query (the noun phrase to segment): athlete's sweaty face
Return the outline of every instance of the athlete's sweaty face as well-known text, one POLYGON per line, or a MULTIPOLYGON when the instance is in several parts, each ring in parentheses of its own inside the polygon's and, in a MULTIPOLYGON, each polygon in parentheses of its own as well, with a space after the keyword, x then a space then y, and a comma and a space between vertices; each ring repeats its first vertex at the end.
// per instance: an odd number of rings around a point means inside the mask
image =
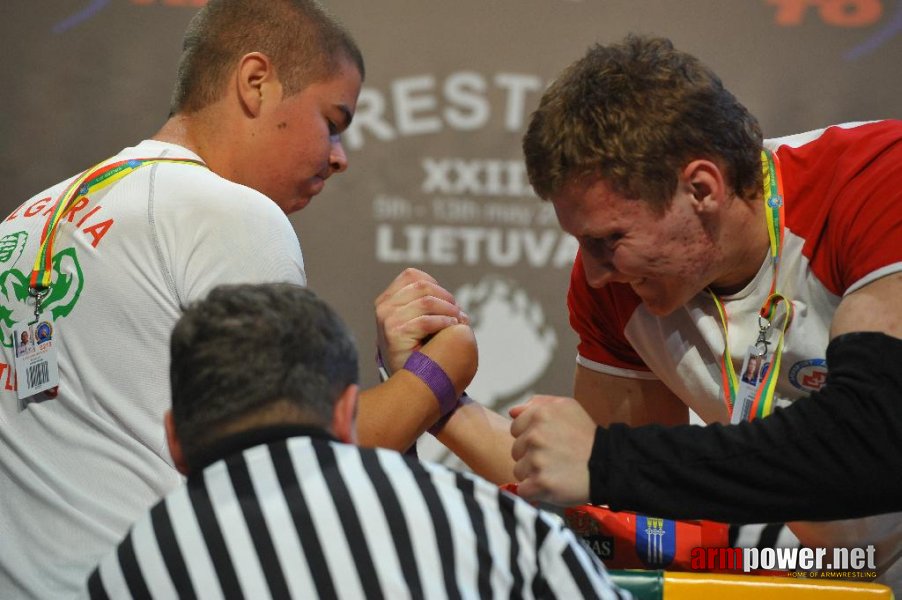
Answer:
POLYGON ((720 252, 705 230, 700 217, 693 208, 692 195, 678 191, 668 207, 662 212, 657 211, 645 201, 627 198, 616 192, 599 177, 572 180, 551 198, 562 229, 576 237, 580 245, 586 278, 590 286, 599 288, 611 282, 628 283, 650 311, 659 316, 669 314, 705 288, 712 279, 711 266, 720 252))

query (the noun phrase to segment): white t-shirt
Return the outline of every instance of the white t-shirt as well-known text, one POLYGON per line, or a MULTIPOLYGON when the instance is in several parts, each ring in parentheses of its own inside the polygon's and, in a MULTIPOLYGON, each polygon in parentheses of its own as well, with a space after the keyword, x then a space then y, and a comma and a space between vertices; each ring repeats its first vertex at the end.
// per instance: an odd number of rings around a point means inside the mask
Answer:
MULTIPOLYGON (((137 516, 182 481, 169 456, 162 422, 171 401, 168 376, 170 332, 185 305, 203 297, 211 288, 224 283, 283 281, 304 285, 306 280, 299 241, 287 217, 269 198, 254 190, 222 178, 202 166, 168 163, 147 164, 92 196, 62 221, 53 255, 53 280, 42 316, 52 315, 53 343, 58 348, 60 383, 56 398, 41 395, 19 402, 13 368, 12 328, 33 318, 33 306, 25 303, 30 275, 49 210, 71 178, 28 200, 0 224, 0 326, 3 335, 0 392, 0 597, 55 598, 76 593, 99 557, 120 539, 137 516)), ((181 146, 155 141, 145 141, 118 154, 118 158, 200 158, 181 146)))

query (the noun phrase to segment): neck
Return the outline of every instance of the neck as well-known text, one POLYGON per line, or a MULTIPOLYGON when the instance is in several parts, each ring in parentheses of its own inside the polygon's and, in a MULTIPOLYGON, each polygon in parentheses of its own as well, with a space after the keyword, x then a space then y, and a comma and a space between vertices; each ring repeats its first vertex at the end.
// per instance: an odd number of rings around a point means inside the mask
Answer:
POLYGON ((222 434, 213 441, 205 444, 203 448, 195 451, 188 459, 189 473, 199 474, 206 466, 252 447, 275 442, 291 437, 304 436, 322 440, 338 441, 332 433, 324 427, 314 424, 292 423, 267 424, 261 424, 245 429, 237 429, 228 433, 222 434))
POLYGON ((735 197, 730 204, 727 225, 723 231, 724 262, 720 276, 714 279, 709 286, 718 295, 729 295, 740 291, 756 276, 769 252, 770 242, 764 218, 763 196, 759 193, 754 198, 746 199, 735 197))
POLYGON ((179 113, 169 118, 155 135, 151 139, 175 144, 185 147, 201 157, 209 168, 223 176, 227 177, 227 157, 225 153, 230 145, 222 138, 226 133, 223 127, 210 126, 219 120, 213 113, 215 109, 215 104, 214 107, 203 109, 194 113, 188 114, 179 113))

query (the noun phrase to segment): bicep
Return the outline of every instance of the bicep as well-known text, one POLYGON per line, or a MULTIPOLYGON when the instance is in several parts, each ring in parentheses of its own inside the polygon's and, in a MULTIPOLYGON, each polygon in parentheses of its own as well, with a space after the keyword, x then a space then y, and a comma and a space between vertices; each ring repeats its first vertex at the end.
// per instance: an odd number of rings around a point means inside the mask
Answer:
POLYGON ((605 426, 615 423, 624 423, 634 426, 655 423, 669 425, 688 424, 688 408, 671 390, 659 380, 649 380, 620 377, 598 372, 579 365, 576 371, 574 387, 574 397, 598 424, 605 426))
POLYGON ((830 335, 831 339, 845 333, 867 331, 881 332, 902 339, 902 273, 893 273, 870 283, 843 298, 834 314, 830 335))

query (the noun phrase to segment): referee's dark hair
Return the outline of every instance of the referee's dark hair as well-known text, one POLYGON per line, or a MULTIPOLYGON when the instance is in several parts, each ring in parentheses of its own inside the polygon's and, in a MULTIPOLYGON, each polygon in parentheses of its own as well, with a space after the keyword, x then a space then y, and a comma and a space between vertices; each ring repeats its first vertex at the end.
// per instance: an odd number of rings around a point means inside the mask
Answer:
POLYGON ((244 421, 254 421, 258 424, 284 421, 328 428, 331 422, 335 403, 344 390, 358 382, 358 358, 354 340, 343 321, 328 305, 309 290, 292 283, 228 285, 215 287, 205 299, 189 306, 174 328, 171 339, 172 420, 188 467, 194 470, 198 456, 221 436, 231 433, 244 421))

